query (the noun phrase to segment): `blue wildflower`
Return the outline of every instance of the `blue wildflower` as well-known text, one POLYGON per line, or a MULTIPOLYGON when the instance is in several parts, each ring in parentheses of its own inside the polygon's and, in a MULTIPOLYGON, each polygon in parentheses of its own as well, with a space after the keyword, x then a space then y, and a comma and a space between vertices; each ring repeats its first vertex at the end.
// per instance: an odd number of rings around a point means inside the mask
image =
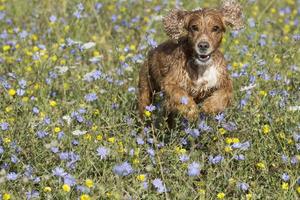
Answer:
POLYGON ((76 185, 76 179, 72 176, 70 174, 66 174, 64 177, 64 184, 66 184, 70 186, 72 186, 76 185))
POLYGON ((245 156, 242 154, 237 154, 239 155, 235 155, 233 158, 236 160, 241 161, 245 160, 245 156))
POLYGON ((97 94, 93 93, 88 93, 90 94, 85 95, 85 97, 84 97, 87 102, 91 102, 97 100, 98 96, 97 98, 97 94))
POLYGON ((52 174, 55 176, 63 177, 64 176, 67 174, 64 170, 64 169, 60 167, 56 167, 56 168, 52 170, 52 174))
POLYGON ((137 144, 142 145, 145 143, 143 139, 144 138, 138 137, 136 139, 137 144))
POLYGON ((287 174, 289 173, 283 173, 281 177, 283 181, 287 182, 288 180, 289 182, 290 176, 287 174))
POLYGON ((113 172, 118 175, 121 176, 126 176, 132 174, 134 170, 133 169, 129 163, 127 162, 125 162, 118 165, 115 165, 113 169, 113 172))
POLYGON ((11 173, 8 173, 6 177, 8 181, 9 180, 12 180, 13 181, 17 179, 19 175, 18 174, 14 172, 9 172, 11 173))
POLYGON ((4 122, 0 123, 1 130, 3 130, 4 131, 9 129, 9 124, 7 122, 4 122))
POLYGON ((238 182, 237 184, 237 188, 245 192, 248 191, 249 187, 250 186, 246 183, 242 182, 238 182))
POLYGON ((194 162, 188 165, 188 175, 191 176, 196 176, 200 175, 200 164, 196 162, 194 162))
POLYGON ((153 180, 152 183, 153 185, 156 189, 158 193, 168 192, 167 191, 167 190, 161 179, 157 178, 153 180))
POLYGON ((209 162, 213 164, 216 164, 223 161, 224 159, 224 157, 220 155, 218 155, 214 157, 213 156, 209 156, 209 162))
POLYGON ((156 108, 155 106, 151 104, 151 105, 145 107, 145 109, 151 112, 157 109, 156 108))
POLYGON ((39 139, 41 139, 47 136, 49 134, 45 131, 37 131, 37 133, 36 134, 39 139))
POLYGON ((187 105, 189 100, 188 97, 184 96, 180 98, 182 99, 180 100, 181 104, 187 105))
POLYGON ((106 158, 109 153, 109 149, 105 147, 101 147, 97 148, 97 155, 100 156, 101 161, 102 160, 106 158))

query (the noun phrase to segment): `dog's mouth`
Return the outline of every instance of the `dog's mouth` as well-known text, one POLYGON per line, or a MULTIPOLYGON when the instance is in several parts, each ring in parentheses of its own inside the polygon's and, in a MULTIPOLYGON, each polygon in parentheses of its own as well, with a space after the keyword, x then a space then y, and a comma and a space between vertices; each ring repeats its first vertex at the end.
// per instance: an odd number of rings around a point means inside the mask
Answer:
POLYGON ((201 61, 202 62, 207 62, 211 57, 210 53, 209 55, 201 54, 199 55, 197 55, 197 59, 201 61))

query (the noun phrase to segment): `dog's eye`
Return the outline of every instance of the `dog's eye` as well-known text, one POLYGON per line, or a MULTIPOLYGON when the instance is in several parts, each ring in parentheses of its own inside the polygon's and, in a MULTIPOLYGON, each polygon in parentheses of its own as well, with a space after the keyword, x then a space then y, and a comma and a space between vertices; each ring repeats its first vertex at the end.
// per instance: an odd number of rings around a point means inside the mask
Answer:
POLYGON ((218 26, 214 26, 212 30, 212 32, 218 32, 220 29, 220 27, 218 26))
POLYGON ((194 32, 199 31, 199 29, 196 25, 192 25, 190 28, 190 30, 194 32))

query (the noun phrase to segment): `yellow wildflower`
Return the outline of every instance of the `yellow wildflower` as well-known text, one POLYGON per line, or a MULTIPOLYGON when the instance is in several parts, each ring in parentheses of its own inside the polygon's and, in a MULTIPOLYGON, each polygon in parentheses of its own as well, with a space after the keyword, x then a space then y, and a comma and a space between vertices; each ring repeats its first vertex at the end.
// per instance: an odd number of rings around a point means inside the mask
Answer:
POLYGON ((89 179, 86 179, 85 184, 88 188, 90 188, 94 186, 94 184, 93 180, 89 179))
POLYGON ((42 191, 47 192, 51 192, 52 191, 51 187, 44 187, 44 190, 42 191))
POLYGON ((150 117, 151 116, 151 112, 147 110, 146 111, 145 109, 144 114, 146 117, 150 117))
POLYGON ((270 133, 270 126, 267 124, 265 124, 262 128, 263 133, 266 134, 270 133))
POLYGON ((53 107, 57 106, 57 102, 53 100, 50 100, 49 103, 51 107, 53 107))
POLYGON ((10 200, 11 199, 11 195, 7 193, 4 193, 2 197, 3 200, 10 200))
POLYGON ((223 199, 225 197, 225 193, 221 192, 222 193, 218 193, 217 196, 218 199, 223 199))
POLYGON ((8 92, 8 93, 10 96, 14 96, 16 93, 17 92, 13 89, 9 89, 8 92))
POLYGON ((261 162, 260 162, 256 164, 256 167, 262 170, 265 170, 266 168, 265 164, 261 162))
POLYGON ((11 47, 9 45, 5 45, 2 47, 3 51, 7 51, 10 50, 11 47))
POLYGON ((247 200, 251 200, 252 198, 252 194, 248 193, 250 194, 246 194, 246 198, 247 200))
POLYGON ((100 134, 98 134, 96 138, 98 141, 101 141, 103 138, 104 137, 100 134))
POLYGON ((7 137, 3 139, 3 142, 6 143, 10 143, 11 141, 11 139, 7 137))
POLYGON ((223 128, 219 128, 219 131, 221 135, 224 135, 226 132, 227 131, 223 128))
POLYGON ((199 189, 198 192, 199 194, 203 195, 207 192, 203 189, 199 189))
POLYGON ((284 190, 288 190, 289 188, 289 183, 284 182, 283 184, 282 182, 281 188, 284 190))
POLYGON ((54 130, 55 133, 57 133, 61 131, 60 127, 55 127, 54 130))
POLYGON ((225 152, 227 153, 232 152, 232 150, 231 146, 226 146, 224 149, 225 152))
POLYGON ((141 174, 136 177, 137 179, 137 180, 141 181, 145 181, 146 176, 143 174, 141 174))
POLYGON ((91 199, 89 195, 85 194, 83 194, 80 196, 80 200, 90 200, 91 199))
POLYGON ((115 138, 114 137, 110 137, 109 139, 108 137, 108 142, 113 143, 115 143, 115 138))
POLYGON ((71 189, 69 185, 65 184, 62 186, 63 191, 68 192, 70 192, 71 189))
POLYGON ((262 89, 259 93, 259 95, 263 97, 267 96, 267 92, 263 90, 262 89))
POLYGON ((300 186, 298 186, 297 189, 296 189, 299 194, 300 194, 300 186))

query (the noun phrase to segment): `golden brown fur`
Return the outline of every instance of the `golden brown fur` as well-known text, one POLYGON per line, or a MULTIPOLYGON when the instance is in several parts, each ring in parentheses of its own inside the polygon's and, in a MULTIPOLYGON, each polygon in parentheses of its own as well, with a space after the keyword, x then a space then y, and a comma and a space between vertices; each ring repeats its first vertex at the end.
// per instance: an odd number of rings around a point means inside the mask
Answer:
POLYGON ((152 103, 152 96, 155 92, 162 91, 166 94, 166 108, 170 113, 179 112, 185 117, 190 120, 196 120, 200 111, 197 106, 198 103, 203 102, 202 111, 209 113, 216 113, 221 112, 230 104, 232 96, 232 83, 226 69, 226 63, 222 54, 218 49, 222 40, 226 25, 238 29, 242 27, 241 8, 239 4, 232 0, 228 0, 223 3, 222 9, 201 9, 194 11, 184 11, 176 9, 171 11, 163 20, 165 32, 172 39, 165 42, 149 52, 148 56, 140 70, 139 78, 139 110, 141 118, 146 107, 152 103))

